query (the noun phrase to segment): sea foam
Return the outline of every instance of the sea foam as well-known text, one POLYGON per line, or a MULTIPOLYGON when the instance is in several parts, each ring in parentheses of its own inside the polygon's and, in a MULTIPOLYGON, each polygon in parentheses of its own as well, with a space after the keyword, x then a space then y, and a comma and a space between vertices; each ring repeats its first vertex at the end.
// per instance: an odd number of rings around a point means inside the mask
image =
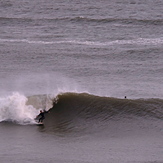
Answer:
POLYGON ((19 124, 33 124, 35 123, 34 119, 38 113, 39 111, 31 105, 28 105, 26 104, 28 100, 25 96, 20 94, 17 92, 9 96, 0 98, 0 122, 5 121, 15 122, 19 124))

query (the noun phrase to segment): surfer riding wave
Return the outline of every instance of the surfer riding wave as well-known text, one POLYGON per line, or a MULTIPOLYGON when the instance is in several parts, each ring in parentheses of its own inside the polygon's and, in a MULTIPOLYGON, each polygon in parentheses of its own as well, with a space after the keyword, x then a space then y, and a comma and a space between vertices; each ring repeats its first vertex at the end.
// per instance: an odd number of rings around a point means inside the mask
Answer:
POLYGON ((45 113, 46 113, 50 112, 45 110, 43 111, 44 110, 40 110, 40 114, 38 116, 37 114, 36 121, 38 118, 38 123, 43 123, 43 121, 45 118, 45 113))

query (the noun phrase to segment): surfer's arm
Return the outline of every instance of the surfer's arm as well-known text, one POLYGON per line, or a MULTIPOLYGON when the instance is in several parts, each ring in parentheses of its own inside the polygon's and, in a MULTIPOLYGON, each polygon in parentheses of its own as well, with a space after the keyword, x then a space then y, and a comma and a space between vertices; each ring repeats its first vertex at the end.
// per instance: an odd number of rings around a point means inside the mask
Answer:
POLYGON ((49 113, 49 109, 48 111, 44 110, 44 113, 49 113))
POLYGON ((39 114, 35 117, 37 118, 42 115, 40 114, 39 114))

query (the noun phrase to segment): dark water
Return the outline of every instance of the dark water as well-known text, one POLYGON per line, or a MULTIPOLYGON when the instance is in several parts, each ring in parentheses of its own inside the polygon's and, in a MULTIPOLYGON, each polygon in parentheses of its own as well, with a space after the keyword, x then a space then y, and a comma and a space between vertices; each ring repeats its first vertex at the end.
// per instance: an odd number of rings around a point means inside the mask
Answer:
POLYGON ((31 1, 27 0, 2 0, 0 4, 0 125, 0 163, 7 163, 27 162, 68 163, 163 163, 163 127, 163 90, 162 85, 163 77, 162 73, 163 69, 163 9, 163 2, 160 0, 114 0, 70 1, 44 0, 40 1, 36 0, 31 1), (44 126, 37 126, 34 120, 40 109, 50 110, 44 122, 44 126))

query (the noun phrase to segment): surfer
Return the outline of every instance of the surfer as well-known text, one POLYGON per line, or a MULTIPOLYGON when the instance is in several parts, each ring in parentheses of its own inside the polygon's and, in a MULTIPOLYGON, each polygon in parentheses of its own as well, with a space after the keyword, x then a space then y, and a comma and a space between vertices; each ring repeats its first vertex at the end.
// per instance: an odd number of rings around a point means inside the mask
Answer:
POLYGON ((40 113, 37 117, 37 118, 40 117, 38 121, 39 124, 41 122, 42 123, 45 118, 45 115, 44 114, 49 112, 47 111, 43 110, 45 111, 40 110, 40 113))

